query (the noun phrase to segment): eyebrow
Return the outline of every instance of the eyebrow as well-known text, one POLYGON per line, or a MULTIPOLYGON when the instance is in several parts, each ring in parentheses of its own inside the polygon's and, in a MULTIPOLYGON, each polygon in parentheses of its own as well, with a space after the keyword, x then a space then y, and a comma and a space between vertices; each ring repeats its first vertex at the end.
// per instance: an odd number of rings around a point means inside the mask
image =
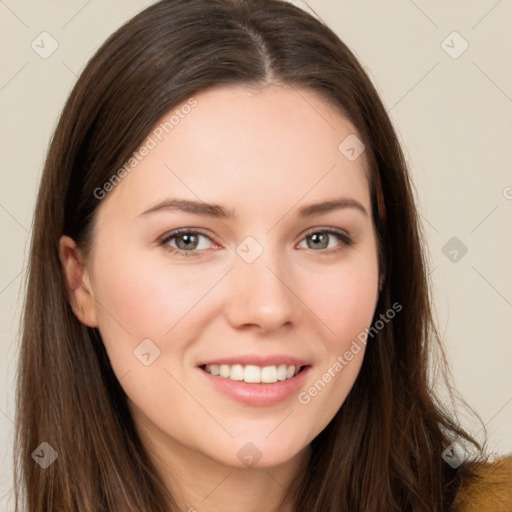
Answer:
MULTIPOLYGON (((139 216, 146 215, 154 212, 163 211, 175 211, 189 213, 196 215, 222 219, 237 219, 234 210, 228 210, 222 206, 193 200, 177 199, 167 199, 142 212, 139 216)), ((299 217, 310 217, 327 213, 332 211, 349 208, 353 208, 368 216, 366 208, 358 201, 352 198, 343 197, 304 206, 298 210, 299 217)))

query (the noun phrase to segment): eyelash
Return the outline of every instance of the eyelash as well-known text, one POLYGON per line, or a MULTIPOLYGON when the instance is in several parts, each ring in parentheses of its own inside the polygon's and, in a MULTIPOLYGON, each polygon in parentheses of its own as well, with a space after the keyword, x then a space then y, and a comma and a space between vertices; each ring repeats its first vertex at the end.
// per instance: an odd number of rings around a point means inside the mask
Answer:
MULTIPOLYGON (((185 251, 169 246, 168 243, 172 240, 183 234, 198 235, 208 238, 213 242, 209 236, 202 232, 197 230, 187 228, 183 228, 164 235, 158 240, 158 245, 161 246, 168 251, 179 256, 190 257, 195 257, 200 256, 203 250, 197 250, 185 251)), ((336 249, 325 249, 317 251, 313 249, 309 249, 310 251, 331 254, 340 252, 346 248, 352 246, 354 242, 353 242, 352 238, 343 232, 329 228, 319 229, 306 233, 300 242, 315 234, 326 234, 336 236, 341 242, 341 247, 336 249)))

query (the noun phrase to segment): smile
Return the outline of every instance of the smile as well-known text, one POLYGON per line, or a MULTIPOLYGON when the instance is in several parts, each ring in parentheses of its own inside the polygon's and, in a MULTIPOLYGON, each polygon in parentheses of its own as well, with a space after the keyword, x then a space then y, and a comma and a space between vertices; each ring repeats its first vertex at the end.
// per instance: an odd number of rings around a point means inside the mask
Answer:
POLYGON ((203 364, 197 367, 201 379, 219 393, 242 404, 253 406, 271 406, 287 400, 299 393, 304 386, 312 369, 312 365, 289 365, 285 364, 261 366, 250 364, 243 365, 238 363, 232 364, 223 364, 217 363, 203 364))
POLYGON ((297 365, 285 365, 285 364, 265 366, 261 367, 256 365, 228 364, 206 364, 201 368, 205 371, 215 376, 219 376, 234 381, 243 381, 247 383, 274 383, 280 381, 284 381, 293 377, 299 373, 302 367, 297 365))

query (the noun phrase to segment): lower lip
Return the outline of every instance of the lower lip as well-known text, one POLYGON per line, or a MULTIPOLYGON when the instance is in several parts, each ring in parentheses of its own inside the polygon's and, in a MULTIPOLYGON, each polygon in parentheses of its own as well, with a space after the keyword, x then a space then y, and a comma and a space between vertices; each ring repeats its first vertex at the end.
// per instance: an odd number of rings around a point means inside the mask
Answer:
POLYGON ((285 400, 298 393, 303 385, 311 366, 306 366, 298 374, 291 378, 273 383, 247 383, 244 381, 237 381, 222 377, 213 375, 200 368, 198 368, 202 375, 218 390, 228 396, 244 404, 255 406, 268 406, 276 404, 285 400))

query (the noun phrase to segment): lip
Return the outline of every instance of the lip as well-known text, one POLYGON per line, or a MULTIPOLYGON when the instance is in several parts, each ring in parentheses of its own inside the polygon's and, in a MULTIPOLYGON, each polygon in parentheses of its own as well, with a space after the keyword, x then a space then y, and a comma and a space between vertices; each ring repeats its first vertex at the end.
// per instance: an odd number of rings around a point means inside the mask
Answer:
POLYGON ((233 356, 200 362, 197 366, 200 366, 216 364, 223 364, 232 365, 236 364, 247 365, 255 365, 260 367, 286 364, 288 366, 292 365, 297 366, 308 366, 312 364, 308 361, 292 356, 279 354, 262 356, 245 354, 246 355, 233 356))
MULTIPOLYGON (((277 404, 286 400, 298 393, 303 386, 306 379, 311 369, 310 365, 304 365, 304 368, 292 378, 272 383, 247 383, 243 381, 235 381, 208 373, 203 369, 199 367, 197 369, 206 381, 217 390, 227 396, 245 405, 258 406, 269 406, 277 404)), ((237 359, 238 363, 242 359, 237 359)), ((219 364, 214 362, 209 364, 219 364)))

